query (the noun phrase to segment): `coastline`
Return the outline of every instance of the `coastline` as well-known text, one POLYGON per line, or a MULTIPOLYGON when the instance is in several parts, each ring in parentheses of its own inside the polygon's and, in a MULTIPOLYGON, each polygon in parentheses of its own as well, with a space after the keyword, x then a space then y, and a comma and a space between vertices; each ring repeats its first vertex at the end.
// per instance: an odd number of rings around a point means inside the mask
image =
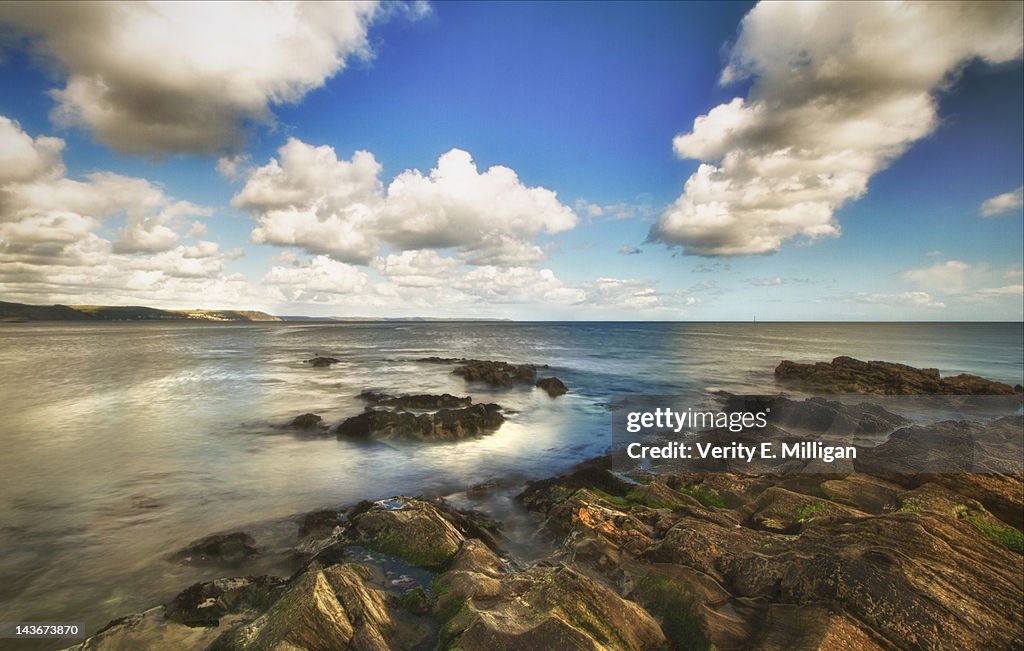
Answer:
MULTIPOLYGON (((783 648, 915 648, 981 649, 1019 644, 1024 568, 1022 474, 965 473, 907 474, 880 465, 841 473, 613 472, 611 458, 598 456, 561 475, 514 486, 481 485, 449 498, 400 496, 296 516, 295 558, 302 561, 292 577, 244 577, 196 583, 163 605, 115 620, 73 649, 137 648, 155 643, 183 648, 254 649, 289 643, 304 648, 549 648, 783 648), (498 500, 513 500, 520 510, 516 518, 495 519, 493 509, 498 500), (976 618, 970 625, 958 615, 965 606, 976 618)), ((178 553, 177 562, 242 563, 260 549, 245 532, 228 532, 203 539, 178 553)), ((921 452, 899 446, 922 429, 903 426, 875 450, 875 461, 921 452)), ((1024 419, 1018 416, 991 421, 982 427, 1012 437, 1024 428, 1024 419)), ((793 401, 797 414, 814 416, 822 403, 793 401)), ((942 422, 923 427, 942 433, 965 425, 942 422)), ((930 376, 928 370, 910 369, 901 382, 930 376)), ((882 394, 893 378, 873 378, 882 394)))

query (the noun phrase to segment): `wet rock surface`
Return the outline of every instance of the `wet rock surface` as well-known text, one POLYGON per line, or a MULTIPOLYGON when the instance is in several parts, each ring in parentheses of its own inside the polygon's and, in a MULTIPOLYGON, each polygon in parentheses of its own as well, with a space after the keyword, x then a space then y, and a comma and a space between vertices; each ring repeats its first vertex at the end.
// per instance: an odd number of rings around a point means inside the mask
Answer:
POLYGON ((441 409, 433 413, 419 414, 401 411, 379 410, 370 410, 346 420, 334 429, 339 438, 412 440, 419 441, 437 441, 456 440, 484 435, 496 431, 505 421, 499 405, 491 403, 481 403, 458 409, 441 409))
POLYGON ((538 380, 535 385, 536 386, 546 391, 550 397, 554 398, 566 394, 568 390, 564 383, 556 377, 551 377, 538 380))
POLYGON ((891 395, 1013 395, 1022 393, 1021 385, 1013 386, 968 374, 963 374, 942 378, 936 368, 921 369, 901 364, 878 361, 863 361, 841 355, 829 362, 801 363, 785 360, 775 369, 775 378, 806 390, 827 393, 865 393, 891 395))
POLYGON ((537 366, 530 364, 510 364, 506 362, 498 361, 472 360, 465 360, 454 369, 453 373, 464 378, 470 382, 482 382, 494 386, 508 386, 520 383, 533 384, 536 380, 537 366))
POLYGON ((171 555, 172 559, 188 564, 211 564, 240 565, 252 557, 257 555, 259 551, 252 536, 244 532, 235 532, 224 534, 215 534, 193 542, 184 548, 171 555))
POLYGON ((322 421, 322 417, 316 414, 310 413, 306 413, 296 417, 289 422, 287 426, 292 429, 305 430, 312 430, 321 428, 323 426, 322 421))

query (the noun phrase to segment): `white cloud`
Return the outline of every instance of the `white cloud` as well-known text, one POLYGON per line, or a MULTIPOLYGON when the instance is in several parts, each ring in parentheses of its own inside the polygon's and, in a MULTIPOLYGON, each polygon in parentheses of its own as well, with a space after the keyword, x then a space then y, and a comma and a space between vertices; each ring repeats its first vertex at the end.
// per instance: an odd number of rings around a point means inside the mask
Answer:
POLYGON ((982 217, 990 217, 1001 216, 1024 207, 1024 185, 1015 190, 994 196, 984 201, 978 209, 982 217))
POLYGON ((370 56, 367 28, 382 13, 376 2, 296 3, 103 3, 0 3, 0 20, 30 35, 35 49, 66 72, 66 84, 51 93, 57 104, 52 117, 61 124, 86 126, 98 140, 121 152, 155 154, 179 152, 208 153, 232 149, 242 142, 246 124, 273 122, 272 106, 296 102, 344 68, 349 58, 370 56))
POLYGON ((459 261, 449 257, 444 257, 432 250, 412 250, 377 258, 374 262, 374 267, 391 282, 397 286, 420 287, 436 287, 448 283, 451 276, 459 265, 459 261))
POLYGON ((936 309, 946 309, 946 304, 941 301, 936 300, 927 292, 919 291, 917 292, 887 293, 856 293, 852 299, 857 302, 872 304, 879 304, 894 308, 909 307, 936 309))
POLYGON ((374 227, 382 202, 379 174, 382 168, 372 154, 364 151, 357 151, 350 160, 338 160, 333 148, 326 146, 314 147, 293 138, 278 150, 279 156, 263 166, 249 171, 244 188, 231 200, 233 206, 255 213, 259 222, 252 234, 254 242, 278 245, 299 246, 314 254, 328 254, 343 262, 367 264, 379 249, 379 240, 374 227))
POLYGON ((353 266, 333 260, 326 256, 320 255, 313 258, 309 264, 288 267, 274 266, 263 278, 263 285, 279 289, 284 299, 290 302, 317 301, 319 294, 334 295, 359 293, 367 284, 366 274, 353 266))
POLYGON ((912 268, 901 273, 903 278, 914 285, 947 293, 962 293, 968 286, 970 276, 974 274, 976 268, 965 262, 957 260, 948 260, 925 267, 912 268))
POLYGON ((638 255, 644 253, 639 247, 632 245, 624 244, 618 249, 618 253, 622 255, 638 255))
POLYGON ((994 268, 986 263, 970 263, 958 260, 947 260, 928 266, 909 269, 900 274, 904 280, 915 287, 962 301, 970 302, 982 298, 1016 297, 1020 306, 1019 299, 1024 298, 1024 269, 1019 265, 1012 265, 1001 268, 994 268))
POLYGON ((426 176, 416 170, 408 170, 398 175, 387 188, 387 203, 382 212, 381 229, 384 240, 401 249, 457 247, 478 264, 510 264, 535 261, 541 257, 538 248, 522 246, 543 232, 553 234, 572 229, 578 221, 572 210, 558 201, 556 193, 545 188, 524 186, 513 169, 497 165, 480 174, 469 152, 453 149, 440 157, 435 168, 426 176))
POLYGON ((0 116, 0 183, 27 182, 46 176, 55 176, 64 173, 61 155, 64 145, 63 139, 43 136, 33 138, 23 131, 18 123, 4 116, 0 116))
POLYGON ((1006 62, 1022 56, 1022 5, 1018 3, 768 3, 758 4, 742 21, 741 31, 721 81, 755 80, 747 98, 738 97, 696 118, 692 130, 676 137, 672 145, 679 156, 704 161, 686 183, 682 194, 651 229, 651 239, 685 247, 686 252, 703 255, 771 254, 792 238, 837 237, 841 231, 833 216, 843 204, 864 194, 870 178, 918 140, 935 130, 938 120, 934 93, 947 85, 966 62, 976 58, 992 63, 1006 62))
POLYGON ((13 121, 0 116, 0 141, 16 145, 3 153, 5 161, 14 163, 13 173, 0 165, 0 278, 0 292, 9 300, 31 302, 180 304, 213 301, 223 305, 253 305, 253 293, 245 278, 224 276, 224 262, 242 255, 240 250, 222 253, 215 242, 200 240, 191 245, 180 244, 183 237, 200 237, 205 230, 201 222, 190 222, 190 217, 210 214, 208 209, 169 197, 160 187, 146 180, 105 172, 94 172, 82 180, 67 178, 60 154, 64 144, 59 138, 30 137, 13 121), (120 217, 125 224, 115 242, 97 234, 106 223, 120 217))
POLYGON ((585 285, 588 306, 645 311, 654 309, 662 306, 662 296, 646 281, 606 278, 597 279, 585 285))
POLYGON ((235 154, 221 157, 217 160, 217 171, 221 176, 230 181, 236 181, 247 176, 248 172, 251 167, 251 158, 249 154, 235 154))
POLYGON ((769 278, 765 278, 751 279, 747 281, 750 286, 777 286, 785 284, 785 279, 778 277, 771 277, 769 278))
POLYGON ((233 200, 233 205, 254 213, 259 221, 252 238, 259 243, 300 247, 313 254, 327 254, 338 260, 355 264, 369 264, 384 242, 399 251, 431 249, 455 249, 463 262, 476 265, 522 266, 544 258, 544 250, 533 241, 542 233, 554 234, 573 228, 578 220, 572 210, 560 203, 555 193, 545 188, 525 186, 512 169, 498 165, 480 173, 468 152, 454 149, 442 155, 428 175, 410 169, 396 176, 384 191, 379 175, 382 168, 371 153, 359 150, 350 160, 340 160, 331 146, 316 147, 292 138, 268 164, 250 171, 245 186, 233 200))

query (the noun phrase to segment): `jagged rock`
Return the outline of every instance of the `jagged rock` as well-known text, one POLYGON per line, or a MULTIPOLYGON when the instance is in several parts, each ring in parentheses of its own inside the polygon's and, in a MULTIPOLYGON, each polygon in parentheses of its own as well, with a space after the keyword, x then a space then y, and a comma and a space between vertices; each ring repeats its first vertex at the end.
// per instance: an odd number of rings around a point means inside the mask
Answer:
POLYGON ((633 593, 658 618, 672 643, 680 648, 787 648, 919 648, 964 649, 1013 648, 1020 645, 1024 615, 1018 606, 1024 595, 1024 536, 1016 525, 1024 498, 1024 479, 1019 475, 931 475, 933 481, 908 490, 887 478, 855 474, 840 478, 817 475, 783 476, 706 475, 703 484, 693 485, 693 476, 664 476, 618 495, 580 485, 587 474, 605 482, 599 466, 590 465, 586 474, 579 472, 529 486, 522 502, 546 515, 544 529, 561 541, 562 554, 633 593), (673 496, 686 490, 690 498, 715 493, 727 497, 717 506, 702 496, 700 509, 673 496), (1003 520, 965 493, 987 499, 1011 519, 1003 520), (807 617, 795 616, 807 608, 807 617))
POLYGON ((508 386, 519 383, 533 384, 536 379, 537 366, 530 364, 522 364, 516 365, 500 361, 474 360, 464 360, 454 369, 453 374, 464 377, 467 381, 482 382, 495 386, 508 386))
POLYGON ((165 606, 165 615, 167 619, 189 626, 217 627, 225 615, 242 613, 243 611, 262 612, 278 597, 286 580, 273 576, 223 578, 208 582, 194 584, 174 597, 170 603, 165 606))
POLYGON ((556 377, 552 377, 548 378, 543 378, 537 381, 535 385, 536 386, 546 391, 550 397, 554 398, 566 394, 568 390, 564 383, 556 377))
POLYGON ((634 650, 659 648, 666 641, 656 621, 636 603, 623 599, 612 590, 568 567, 537 567, 507 576, 499 583, 497 593, 488 598, 479 597, 479 590, 469 592, 462 607, 445 625, 440 642, 444 648, 458 648, 468 651, 500 649, 531 651, 538 649, 611 649, 634 650))
POLYGON ((463 534, 449 521, 437 506, 421 500, 400 498, 393 499, 376 503, 351 516, 351 522, 347 534, 350 540, 364 546, 401 559, 413 565, 426 568, 438 568, 444 566, 459 550, 464 538, 463 534))
POLYGON ((304 361, 315 368, 324 368, 340 362, 341 360, 331 357, 318 356, 304 361))
POLYGON ((296 417, 288 423, 288 427, 296 429, 317 429, 321 427, 322 421, 322 417, 316 414, 310 413, 306 413, 296 417))
POLYGON ((491 433, 499 428, 504 422, 500 406, 492 403, 481 403, 460 409, 441 409, 434 413, 420 414, 399 411, 371 410, 346 420, 335 429, 338 437, 393 439, 428 441, 457 440, 491 433))
POLYGON ((212 564, 239 565, 259 553, 252 536, 244 532, 232 532, 234 533, 212 535, 191 543, 171 556, 172 560, 178 560, 188 564, 212 564))
POLYGON ((426 639, 426 628, 405 619, 396 601, 386 593, 368 586, 363 582, 370 577, 366 569, 357 565, 335 565, 324 568, 314 564, 290 583, 285 593, 263 615, 246 625, 224 634, 210 649, 244 651, 268 649, 304 649, 308 650, 353 649, 372 651, 415 647, 426 639))
POLYGON ((920 369, 901 364, 878 361, 867 362, 844 356, 833 359, 831 363, 801 363, 785 360, 775 369, 775 376, 779 379, 798 385, 807 390, 831 393, 870 393, 890 395, 912 395, 933 394, 956 395, 1014 395, 1022 392, 1009 385, 966 374, 941 379, 938 369, 920 369))

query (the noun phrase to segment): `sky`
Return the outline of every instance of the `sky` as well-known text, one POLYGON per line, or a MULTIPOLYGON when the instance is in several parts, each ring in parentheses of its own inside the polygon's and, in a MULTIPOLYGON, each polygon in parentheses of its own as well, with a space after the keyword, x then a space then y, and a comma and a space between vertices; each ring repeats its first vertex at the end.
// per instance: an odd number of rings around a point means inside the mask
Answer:
POLYGON ((537 320, 1024 320, 1024 3, 448 3, 0 3, 0 300, 40 304, 146 305, 165 308, 256 309, 280 315, 485 318, 537 320))

